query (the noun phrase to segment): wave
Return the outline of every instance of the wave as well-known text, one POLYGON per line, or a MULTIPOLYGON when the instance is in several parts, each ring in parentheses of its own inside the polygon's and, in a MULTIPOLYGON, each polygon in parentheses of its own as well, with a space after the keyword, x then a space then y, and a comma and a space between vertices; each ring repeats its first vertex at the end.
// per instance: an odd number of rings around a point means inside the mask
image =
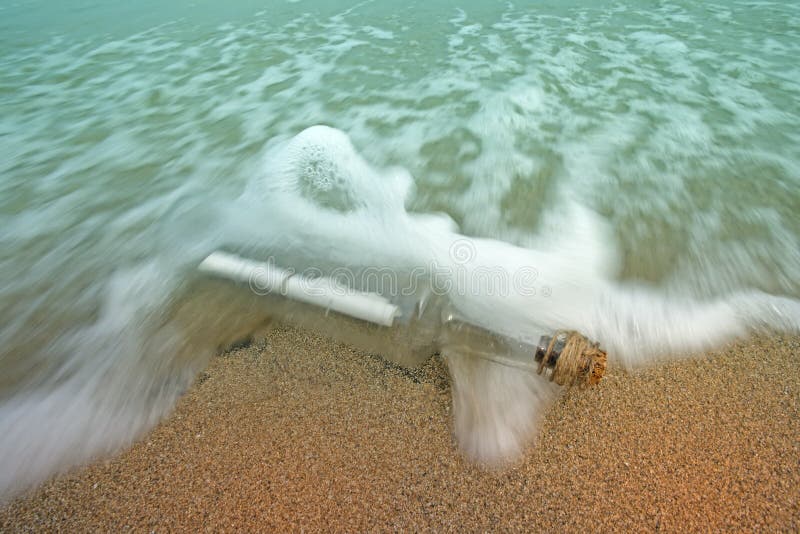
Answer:
MULTIPOLYGON (((208 253, 221 248, 264 260, 278 261, 285 267, 343 279, 355 289, 380 292, 403 310, 398 329, 409 328, 419 303, 434 294, 472 323, 524 342, 563 328, 576 329, 601 343, 619 363, 633 368, 667 357, 707 349, 756 331, 800 332, 800 301, 748 289, 712 299, 691 298, 657 287, 618 281, 620 255, 607 221, 577 201, 562 205, 529 247, 461 234, 446 214, 418 213, 405 209, 414 180, 404 168, 374 168, 356 151, 346 133, 326 126, 314 126, 291 138, 279 138, 268 144, 262 166, 239 199, 197 204, 179 211, 168 221, 171 231, 156 253, 125 269, 114 270, 91 286, 101 302, 82 326, 54 330, 20 356, 6 351, 1 364, 16 380, 5 383, 0 406, 0 493, 6 498, 60 470, 118 450, 160 421, 218 348, 253 334, 276 317, 325 332, 359 345, 382 350, 387 357, 411 364, 405 345, 430 353, 436 344, 380 342, 387 332, 340 327, 343 319, 318 313, 197 273, 196 266, 208 253)), ((540 377, 479 360, 463 350, 442 346, 453 378, 456 431, 462 446, 474 459, 496 462, 515 457, 534 435, 538 418, 558 390, 540 377)), ((20 336, 34 331, 23 321, 28 330, 4 331, 4 339, 24 352, 20 336)), ((417 335, 436 340, 436 324, 413 326, 417 335)))

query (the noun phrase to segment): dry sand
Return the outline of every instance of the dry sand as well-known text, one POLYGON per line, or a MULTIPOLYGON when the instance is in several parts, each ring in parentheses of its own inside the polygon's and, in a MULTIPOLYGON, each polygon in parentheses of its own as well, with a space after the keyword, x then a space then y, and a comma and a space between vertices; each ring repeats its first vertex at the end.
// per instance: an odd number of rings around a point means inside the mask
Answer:
POLYGON ((783 337, 745 341, 700 359, 669 364, 631 375, 613 368, 598 388, 568 391, 547 415, 541 435, 521 462, 505 471, 484 470, 462 459, 452 439, 448 377, 438 359, 411 373, 352 349, 297 330, 279 328, 264 341, 216 358, 166 421, 121 456, 62 476, 0 511, 0 531, 192 531, 537 530, 620 529, 645 531, 766 529, 797 532, 800 528, 800 339, 783 337))

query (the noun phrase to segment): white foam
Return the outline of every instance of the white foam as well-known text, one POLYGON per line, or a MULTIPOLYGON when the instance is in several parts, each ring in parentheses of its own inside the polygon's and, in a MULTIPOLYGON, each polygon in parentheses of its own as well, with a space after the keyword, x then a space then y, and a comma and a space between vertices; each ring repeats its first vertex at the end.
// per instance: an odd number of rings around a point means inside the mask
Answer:
MULTIPOLYGON (((384 266, 394 253, 422 266, 439 265, 453 277, 450 296, 463 315, 475 323, 525 339, 537 340, 539 335, 561 329, 575 328, 602 342, 610 351, 610 357, 630 366, 642 365, 667 356, 710 348, 768 325, 782 330, 797 331, 800 315, 797 301, 754 293, 707 301, 672 297, 656 288, 620 285, 612 280, 619 262, 615 247, 595 216, 576 204, 561 227, 545 224, 546 238, 541 238, 539 249, 517 247, 500 241, 470 238, 430 224, 428 220, 403 212, 401 204, 391 203, 384 185, 392 183, 355 153, 345 134, 328 128, 315 127, 304 132, 272 154, 266 169, 282 169, 280 173, 266 172, 263 179, 284 183, 288 176, 301 179, 305 168, 294 164, 305 159, 307 147, 312 146, 316 158, 322 158, 338 177, 335 186, 360 202, 362 211, 351 213, 339 221, 341 254, 354 264, 384 266), (480 273, 499 272, 508 275, 507 281, 528 269, 535 269, 534 294, 514 288, 505 294, 482 278, 478 284, 459 285, 461 279, 476 280, 480 273), (452 256, 454 242, 468 246, 468 261, 452 256), (386 215, 389 226, 376 223, 379 214, 386 215), (385 247, 390 234, 396 249, 385 247), (281 165, 275 159, 287 158, 281 165)), ((483 452, 485 447, 513 448, 516 441, 491 435, 487 444, 474 437, 467 438, 469 448, 483 452)), ((319 226, 304 231, 329 238, 328 223, 321 222, 319 226)), ((322 217, 303 214, 297 221, 324 221, 322 217)), ((502 418, 490 424, 503 427, 502 418)), ((292 220, 282 221, 291 228, 292 220)))
MULTIPOLYGON (((262 179, 276 193, 288 193, 298 198, 296 182, 306 178, 309 154, 337 179, 328 185, 355 200, 360 209, 336 214, 337 255, 353 265, 437 268, 447 277, 448 297, 468 321, 522 340, 535 341, 542 335, 561 329, 576 329, 601 342, 609 351, 609 358, 632 368, 671 356, 683 355, 713 347, 766 327, 794 333, 800 329, 800 301, 753 292, 709 300, 675 297, 655 287, 631 286, 613 281, 620 261, 611 236, 597 215, 574 203, 560 218, 546 223, 538 248, 522 248, 497 240, 471 238, 403 210, 402 204, 392 201, 391 179, 359 156, 343 132, 320 126, 308 129, 269 153, 262 179)), ((467 355, 452 353, 447 357, 455 382, 456 427, 463 447, 482 460, 496 461, 521 450, 536 421, 536 411, 546 404, 552 393, 537 386, 534 379, 515 375, 492 364, 478 362, 467 355)), ((330 208, 304 197, 307 213, 293 207, 280 222, 291 235, 303 224, 303 249, 331 238, 330 221, 319 213, 330 208)), ((286 202, 287 197, 271 198, 277 204, 286 202)))

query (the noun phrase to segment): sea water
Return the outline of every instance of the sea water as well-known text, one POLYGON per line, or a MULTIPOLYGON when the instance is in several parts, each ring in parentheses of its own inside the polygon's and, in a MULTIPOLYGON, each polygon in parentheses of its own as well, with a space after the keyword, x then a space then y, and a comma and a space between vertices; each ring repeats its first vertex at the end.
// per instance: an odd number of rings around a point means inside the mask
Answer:
MULTIPOLYGON (((602 342, 612 358, 632 367, 677 352, 707 348, 762 328, 796 332, 800 323, 800 6, 794 2, 561 2, 527 3, 429 0, 424 2, 230 1, 112 2, 22 0, 0 4, 0 493, 5 497, 70 465, 120 449, 160 420, 217 349, 255 330, 273 315, 254 287, 238 287, 200 275, 195 266, 212 251, 222 249, 325 275, 337 273, 362 290, 382 290, 409 311, 433 285, 472 323, 527 340, 559 328, 575 328, 602 342)), ((518 373, 473 364, 452 370, 460 396, 504 397, 493 410, 467 422, 466 448, 494 453, 517 448, 532 418, 530 398, 506 393, 532 388, 518 373), (480 436, 503 434, 515 434, 500 445, 487 445, 480 436)))

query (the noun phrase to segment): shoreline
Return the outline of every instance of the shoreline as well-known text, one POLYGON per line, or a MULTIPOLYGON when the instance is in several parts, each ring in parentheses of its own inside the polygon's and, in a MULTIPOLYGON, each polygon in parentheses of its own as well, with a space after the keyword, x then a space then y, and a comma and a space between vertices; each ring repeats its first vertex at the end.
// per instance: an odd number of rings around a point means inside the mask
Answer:
POLYGON ((280 326, 258 342, 216 357, 168 418, 122 454, 60 476, 0 509, 0 532, 59 530, 77 531, 131 529, 136 531, 237 530, 557 530, 568 529, 800 530, 800 337, 780 336, 752 338, 692 360, 675 361, 630 374, 613 366, 597 388, 567 390, 544 416, 540 434, 520 461, 506 469, 485 469, 462 458, 452 435, 449 378, 438 357, 416 370, 406 370, 349 347, 300 330, 280 326))

